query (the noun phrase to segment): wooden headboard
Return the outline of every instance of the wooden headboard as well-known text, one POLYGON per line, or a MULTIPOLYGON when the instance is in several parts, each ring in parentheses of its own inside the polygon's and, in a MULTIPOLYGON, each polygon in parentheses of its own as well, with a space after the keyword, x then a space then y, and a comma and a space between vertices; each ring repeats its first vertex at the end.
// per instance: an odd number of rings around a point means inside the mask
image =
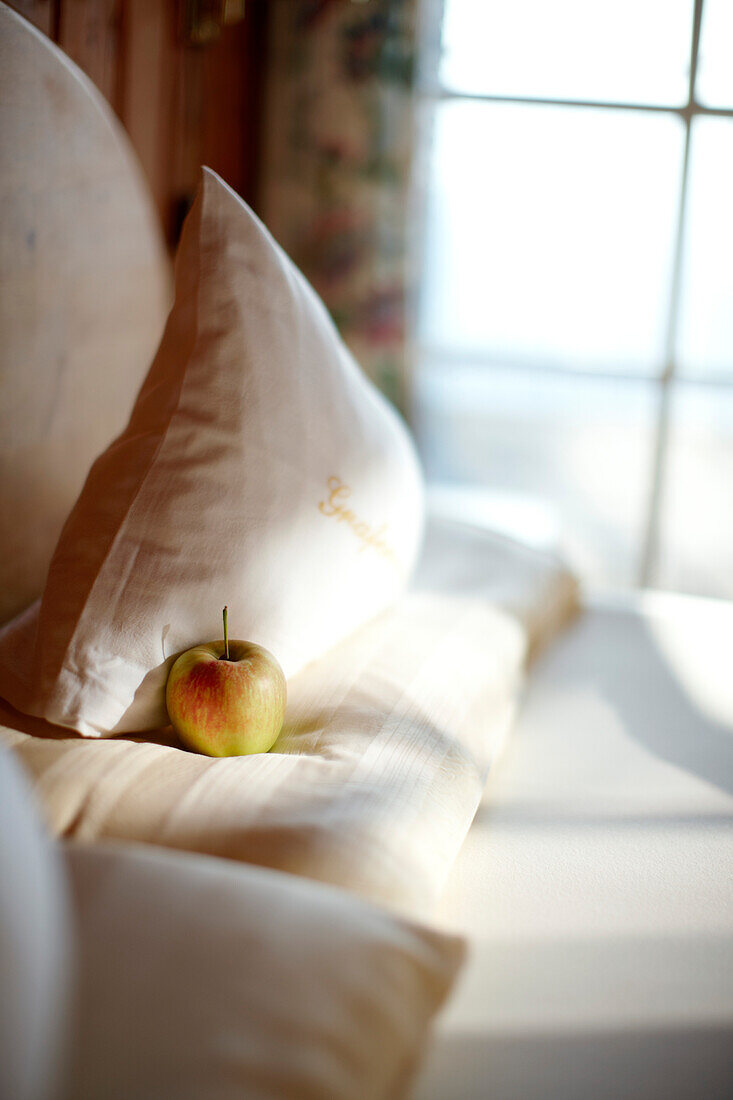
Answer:
POLYGON ((170 266, 153 203, 127 139, 108 106, 86 77, 44 36, 4 4, 0 9, 0 402, 0 622, 9 618, 39 595, 53 548, 64 520, 81 487, 92 460, 123 427, 162 330, 171 297, 170 266))

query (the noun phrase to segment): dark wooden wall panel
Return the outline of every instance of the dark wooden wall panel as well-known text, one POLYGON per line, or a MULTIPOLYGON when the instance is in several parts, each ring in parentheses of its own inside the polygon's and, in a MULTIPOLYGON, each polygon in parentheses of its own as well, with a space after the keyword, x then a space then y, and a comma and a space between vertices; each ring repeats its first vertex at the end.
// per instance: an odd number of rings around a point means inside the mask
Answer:
POLYGON ((55 0, 10 0, 9 5, 20 13, 48 36, 54 37, 55 0))
POLYGON ((176 105, 180 95, 179 55, 183 47, 177 40, 176 5, 169 0, 123 0, 120 26, 121 62, 117 108, 146 174, 167 233, 170 229, 170 210, 177 187, 175 168, 178 140, 175 123, 176 105))
POLYGON ((113 106, 117 107, 119 64, 118 42, 121 4, 119 0, 57 0, 58 10, 56 25, 56 41, 72 60, 81 67, 113 106))

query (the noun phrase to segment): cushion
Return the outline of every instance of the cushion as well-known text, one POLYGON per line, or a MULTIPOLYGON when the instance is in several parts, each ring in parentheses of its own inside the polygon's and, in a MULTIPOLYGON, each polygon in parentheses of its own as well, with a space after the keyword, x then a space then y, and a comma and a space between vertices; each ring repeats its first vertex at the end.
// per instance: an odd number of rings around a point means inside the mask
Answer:
POLYGON ((581 603, 578 581, 556 552, 529 546, 500 532, 478 525, 447 519, 439 511, 429 516, 424 547, 413 582, 413 588, 482 600, 511 614, 521 625, 527 639, 528 660, 532 661, 553 641, 561 630, 579 611, 581 603))
POLYGON ((397 920, 341 891, 283 874, 201 858, 130 847, 68 845, 67 858, 77 913, 80 949, 79 1011, 68 1092, 75 1100, 147 1098, 280 1100, 337 1097, 341 1100, 393 1100, 405 1093, 431 1018, 448 991, 464 951, 460 940, 397 920))
POLYGON ((8 752, 0 750, 0 1096, 19 1100, 37 1100, 54 1095, 68 1013, 69 957, 72 944, 63 871, 56 849, 46 836, 29 786, 20 767, 8 752))
POLYGON ((8 631, 0 648, 0 693, 20 710, 93 737, 165 725, 164 686, 175 655, 195 644, 221 637, 221 608, 228 603, 231 635, 261 644, 275 654, 288 678, 390 603, 403 588, 414 563, 422 531, 423 500, 421 476, 412 443, 402 422, 351 359, 319 299, 249 209, 214 173, 204 169, 200 191, 185 226, 176 265, 176 298, 161 345, 124 432, 97 460, 56 546, 39 612, 23 621, 20 663, 17 627, 8 631))
MULTIPOLYGON (((171 301, 171 271, 156 211, 130 142, 109 104, 87 78, 47 37, 4 4, 0 4, 0 277, 0 617, 3 624, 41 594, 51 558, 65 520, 82 487, 92 461, 125 424, 162 332, 171 301)), ((51 22, 51 5, 13 4, 27 12, 42 13, 51 22)))
POLYGON ((284 729, 269 754, 214 759, 183 750, 170 730, 155 742, 124 738, 88 740, 43 723, 6 714, 4 739, 13 745, 34 777, 55 832, 67 836, 144 841, 278 868, 348 888, 408 914, 423 916, 436 900, 477 807, 490 765, 512 721, 527 642, 518 620, 485 602, 424 592, 406 596, 291 680, 284 729))
POLYGON ((269 756, 214 761, 183 751, 172 738, 87 740, 5 708, 0 736, 14 746, 32 775, 55 832, 69 837, 133 839, 266 864, 341 885, 421 917, 438 894, 478 804, 487 773, 510 724, 522 678, 525 647, 534 650, 556 632, 577 605, 573 580, 556 560, 502 538, 458 524, 428 522, 425 550, 413 584, 420 587, 292 679, 284 731, 269 756))

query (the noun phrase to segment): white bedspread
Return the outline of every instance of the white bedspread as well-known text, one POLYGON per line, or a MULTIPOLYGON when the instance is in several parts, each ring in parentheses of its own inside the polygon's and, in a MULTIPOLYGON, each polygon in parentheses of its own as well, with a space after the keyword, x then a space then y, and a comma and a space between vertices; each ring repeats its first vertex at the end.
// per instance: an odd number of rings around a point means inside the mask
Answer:
MULTIPOLYGON (((420 920, 428 919, 479 803, 486 777, 512 723, 523 680, 526 652, 557 632, 575 609, 575 582, 557 559, 466 527, 436 523, 430 530, 415 590, 289 681, 287 715, 282 732, 271 753, 214 760, 183 750, 169 730, 149 735, 90 740, 0 708, 0 739, 13 746, 34 779, 51 828, 60 835, 87 840, 114 839, 149 843, 264 865, 344 887, 420 920)), ((21 644, 16 650, 22 674, 26 649, 21 644)))
POLYGON ((444 1015, 416 1091, 416 1099, 585 1100, 722 1097, 733 1094, 733 606, 681 597, 646 596, 635 605, 598 607, 587 612, 534 667, 522 713, 451 876, 442 909, 443 920, 471 936, 473 955, 444 1015))

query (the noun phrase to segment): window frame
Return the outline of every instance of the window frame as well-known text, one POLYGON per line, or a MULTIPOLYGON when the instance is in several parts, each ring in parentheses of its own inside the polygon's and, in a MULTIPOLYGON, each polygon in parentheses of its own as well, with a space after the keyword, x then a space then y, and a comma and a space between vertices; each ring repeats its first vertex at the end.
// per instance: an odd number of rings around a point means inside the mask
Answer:
MULTIPOLYGON (((663 494, 668 460, 672 395, 674 386, 687 384, 728 389, 733 385, 733 376, 696 374, 693 380, 681 375, 675 352, 681 300, 686 221, 689 198, 691 136, 695 119, 702 117, 733 118, 733 108, 710 106, 697 101, 695 96, 704 0, 694 0, 689 59, 689 75, 686 101, 678 105, 652 104, 618 100, 577 99, 465 92, 441 85, 438 73, 438 51, 433 52, 423 70, 421 96, 431 113, 440 103, 454 100, 580 109, 639 111, 677 116, 684 124, 683 155, 674 232, 662 371, 642 377, 621 371, 579 370, 522 358, 521 369, 539 374, 555 373, 567 377, 578 376, 617 381, 629 380, 642 381, 655 389, 657 408, 653 430, 651 475, 636 583, 642 588, 653 584, 660 557, 663 494)), ((451 347, 438 346, 417 338, 418 361, 452 359, 451 347)), ((475 352, 470 357, 474 365, 487 367, 492 363, 490 353, 475 352)), ((438 41, 442 33, 443 3, 437 5, 438 41)), ((460 353, 461 362, 466 362, 466 353, 460 353)))

